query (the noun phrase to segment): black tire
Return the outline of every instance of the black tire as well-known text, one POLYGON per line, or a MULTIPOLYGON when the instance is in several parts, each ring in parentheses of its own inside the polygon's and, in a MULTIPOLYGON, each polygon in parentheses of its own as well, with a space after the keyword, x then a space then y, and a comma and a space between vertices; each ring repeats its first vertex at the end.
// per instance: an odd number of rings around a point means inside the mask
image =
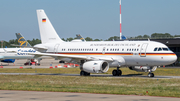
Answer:
POLYGON ((112 73, 113 76, 117 76, 117 70, 113 70, 112 73))
POLYGON ((84 76, 84 71, 81 71, 80 74, 80 76, 84 76))
POLYGON ((90 76, 90 73, 87 73, 87 76, 90 76))
POLYGON ((118 70, 117 76, 121 76, 122 75, 122 71, 120 70, 118 70))
POLYGON ((151 73, 151 77, 154 77, 154 73, 151 73))
POLYGON ((80 74, 82 76, 90 76, 90 73, 84 72, 86 71, 81 71, 80 74))
POLYGON ((150 73, 149 72, 148 77, 154 77, 154 73, 150 73))
POLYGON ((59 61, 59 63, 66 63, 63 61, 59 61))

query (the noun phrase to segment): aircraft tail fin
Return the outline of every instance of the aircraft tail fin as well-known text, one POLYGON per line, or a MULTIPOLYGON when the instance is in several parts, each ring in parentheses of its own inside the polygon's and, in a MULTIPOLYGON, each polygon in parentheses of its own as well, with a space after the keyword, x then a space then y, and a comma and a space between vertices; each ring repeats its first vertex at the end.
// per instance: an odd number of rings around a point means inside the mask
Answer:
POLYGON ((82 41, 86 41, 80 34, 76 34, 77 39, 80 39, 82 41))
POLYGON ((20 47, 31 47, 31 46, 27 41, 20 33, 16 33, 16 36, 20 47))
POLYGON ((42 44, 49 42, 49 43, 58 42, 62 42, 63 40, 62 41, 60 37, 59 37, 51 23, 46 14, 44 11, 45 10, 40 9, 42 10, 37 10, 37 15, 39 27, 41 40, 42 44))
POLYGON ((126 40, 127 39, 126 36, 122 35, 121 38, 122 40, 126 40))

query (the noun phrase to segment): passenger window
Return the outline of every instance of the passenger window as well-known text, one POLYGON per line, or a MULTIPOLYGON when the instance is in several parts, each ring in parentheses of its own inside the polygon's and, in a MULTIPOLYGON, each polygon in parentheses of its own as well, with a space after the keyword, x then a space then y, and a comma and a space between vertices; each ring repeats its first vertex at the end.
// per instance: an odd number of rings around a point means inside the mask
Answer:
POLYGON ((162 51, 162 48, 159 48, 158 51, 162 51))
POLYGON ((155 48, 154 51, 157 51, 157 48, 155 48))

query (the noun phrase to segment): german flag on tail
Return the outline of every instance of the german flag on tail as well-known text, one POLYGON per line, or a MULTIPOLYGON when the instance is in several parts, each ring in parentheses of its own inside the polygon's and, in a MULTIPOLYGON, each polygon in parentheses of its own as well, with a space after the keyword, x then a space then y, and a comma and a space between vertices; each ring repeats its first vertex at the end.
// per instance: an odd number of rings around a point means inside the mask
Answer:
POLYGON ((42 22, 46 22, 46 21, 45 17, 43 20, 42 18, 42 22))

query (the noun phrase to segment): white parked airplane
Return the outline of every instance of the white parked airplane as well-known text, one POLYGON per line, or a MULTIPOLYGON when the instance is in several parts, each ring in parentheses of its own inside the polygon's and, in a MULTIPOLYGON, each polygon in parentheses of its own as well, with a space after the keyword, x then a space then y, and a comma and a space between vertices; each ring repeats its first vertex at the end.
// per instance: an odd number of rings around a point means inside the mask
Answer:
POLYGON ((42 44, 35 45, 34 47, 41 49, 43 49, 45 53, 33 53, 33 55, 40 56, 50 56, 69 62, 73 62, 78 63, 80 64, 80 68, 81 70, 80 75, 90 75, 90 73, 104 73, 108 71, 109 67, 113 67, 116 66, 118 70, 113 70, 112 72, 113 76, 118 76, 122 74, 122 72, 119 68, 123 66, 127 66, 132 70, 144 72, 149 72, 148 76, 150 77, 154 77, 154 74, 152 72, 156 70, 157 66, 168 65, 173 63, 176 61, 177 57, 167 46, 161 43, 152 41, 97 41, 91 42, 93 41, 79 42, 65 42, 59 37, 45 13, 44 10, 37 10, 38 23, 39 25, 41 40, 42 44))
POLYGON ((0 48, 0 59, 3 59, 1 60, 6 59, 33 59, 34 57, 34 55, 30 55, 27 53, 36 53, 37 51, 35 49, 31 48, 0 48))
MULTIPOLYGON (((34 53, 39 52, 32 48, 0 48, 0 58, 1 62, 13 63, 15 60, 13 59, 26 59, 30 60, 35 58, 34 55, 30 55, 27 53, 34 53)), ((24 47, 31 47, 31 46, 26 40, 20 33, 16 33, 16 34, 18 41, 19 45, 15 45, 13 46, 24 47)), ((35 60, 36 64, 41 65, 39 64, 40 60, 39 58, 35 60)))

